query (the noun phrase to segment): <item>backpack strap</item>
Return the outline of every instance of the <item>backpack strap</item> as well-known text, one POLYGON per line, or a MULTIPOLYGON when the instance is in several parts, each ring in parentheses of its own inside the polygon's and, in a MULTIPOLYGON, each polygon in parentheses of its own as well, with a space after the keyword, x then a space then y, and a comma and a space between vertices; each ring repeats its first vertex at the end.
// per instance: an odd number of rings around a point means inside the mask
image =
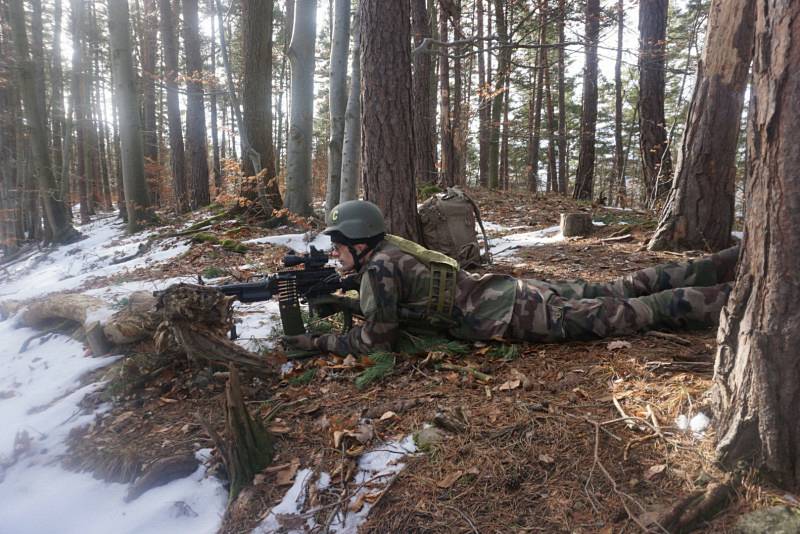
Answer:
POLYGON ((482 233, 484 239, 485 253, 485 258, 488 263, 492 263, 492 258, 490 250, 488 238, 481 218, 479 210, 476 203, 470 196, 463 192, 462 193, 465 199, 470 203, 473 208, 474 213, 477 221, 482 233))

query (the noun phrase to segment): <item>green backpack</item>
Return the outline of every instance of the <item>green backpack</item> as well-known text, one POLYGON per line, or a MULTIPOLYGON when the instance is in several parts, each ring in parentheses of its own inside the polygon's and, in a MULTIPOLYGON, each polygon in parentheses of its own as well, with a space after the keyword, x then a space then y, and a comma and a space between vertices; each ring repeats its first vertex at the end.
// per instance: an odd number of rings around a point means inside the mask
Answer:
POLYGON ((489 244, 476 203, 458 187, 450 187, 443 193, 436 194, 424 202, 419 209, 419 213, 422 229, 422 241, 427 248, 444 253, 457 261, 461 268, 475 267, 490 261, 489 244), (477 220, 483 234, 486 255, 482 256, 478 241, 475 226, 477 220))

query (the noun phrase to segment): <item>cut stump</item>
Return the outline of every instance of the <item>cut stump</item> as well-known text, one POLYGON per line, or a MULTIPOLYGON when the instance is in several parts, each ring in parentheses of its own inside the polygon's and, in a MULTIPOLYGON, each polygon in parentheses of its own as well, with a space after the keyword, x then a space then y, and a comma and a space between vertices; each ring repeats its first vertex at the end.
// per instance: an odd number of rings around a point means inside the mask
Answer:
POLYGON ((560 217, 560 228, 564 237, 588 236, 592 231, 593 227, 591 214, 582 212, 577 212, 575 213, 562 213, 560 217))

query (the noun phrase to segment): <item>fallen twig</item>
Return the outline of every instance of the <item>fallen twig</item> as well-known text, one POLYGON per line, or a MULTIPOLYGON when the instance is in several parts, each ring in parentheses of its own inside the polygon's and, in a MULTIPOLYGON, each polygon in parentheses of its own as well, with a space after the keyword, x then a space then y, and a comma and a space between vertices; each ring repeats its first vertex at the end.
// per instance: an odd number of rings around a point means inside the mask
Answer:
POLYGON ((489 382, 494 378, 490 375, 481 372, 473 368, 449 363, 447 362, 442 362, 439 367, 442 369, 457 371, 471 374, 480 381, 489 382))
POLYGON ((676 335, 658 331, 654 330, 651 330, 645 333, 648 336, 655 337, 671 341, 684 346, 691 346, 692 342, 682 337, 676 335))

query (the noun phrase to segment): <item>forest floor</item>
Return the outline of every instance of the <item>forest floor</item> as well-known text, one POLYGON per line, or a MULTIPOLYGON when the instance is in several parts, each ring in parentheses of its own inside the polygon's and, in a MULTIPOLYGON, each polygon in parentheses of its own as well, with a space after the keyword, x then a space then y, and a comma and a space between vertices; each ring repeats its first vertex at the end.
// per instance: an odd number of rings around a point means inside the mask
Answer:
MULTIPOLYGON (((278 413, 269 425, 278 442, 274 464, 228 509, 221 532, 252 532, 305 473, 311 482, 303 488, 305 503, 276 518, 284 531, 324 530, 326 525, 347 532, 342 514, 368 516, 358 532, 662 532, 654 520, 679 499, 724 477, 713 458, 713 422, 707 429, 698 414, 711 415, 707 395, 712 379, 716 329, 584 342, 510 345, 474 343, 462 354, 439 353, 435 365, 426 357, 397 354, 391 374, 359 390, 353 381, 372 361, 321 355, 289 365, 280 351, 266 350, 266 359, 277 371, 270 377, 244 380, 247 405, 257 414, 278 413), (353 481, 362 454, 383 448, 405 466, 394 479, 353 481), (442 420, 449 430, 426 430, 407 454, 391 446, 442 420), (442 361, 480 372, 447 370, 442 361)), ((213 445, 197 419, 199 413, 220 432, 224 425, 225 374, 180 360, 149 375, 152 347, 144 343, 131 353, 107 388, 112 394, 87 396, 86 405, 114 398, 113 408, 94 424, 72 433, 66 465, 76 469, 92 469, 100 477, 115 479, 126 464, 145 465, 160 457, 213 445)), ((483 269, 533 278, 605 280, 685 255, 647 252, 643 247, 655 224, 649 214, 581 205, 564 198, 478 191, 475 195, 492 236, 556 226, 561 211, 591 210, 595 221, 605 222, 589 237, 523 248, 483 269)), ((226 251, 203 240, 167 264, 89 281, 86 287, 199 273, 225 273, 241 280, 258 271, 274 270, 285 249, 267 244, 250 245, 244 254, 226 251)), ((770 504, 791 503, 791 497, 770 489, 748 475, 725 512, 701 525, 701 532, 726 532, 740 512, 770 504)), ((226 238, 244 240, 264 234, 263 228, 221 224, 208 231, 226 238)), ((213 454, 211 472, 220 469, 220 456, 213 454)))

